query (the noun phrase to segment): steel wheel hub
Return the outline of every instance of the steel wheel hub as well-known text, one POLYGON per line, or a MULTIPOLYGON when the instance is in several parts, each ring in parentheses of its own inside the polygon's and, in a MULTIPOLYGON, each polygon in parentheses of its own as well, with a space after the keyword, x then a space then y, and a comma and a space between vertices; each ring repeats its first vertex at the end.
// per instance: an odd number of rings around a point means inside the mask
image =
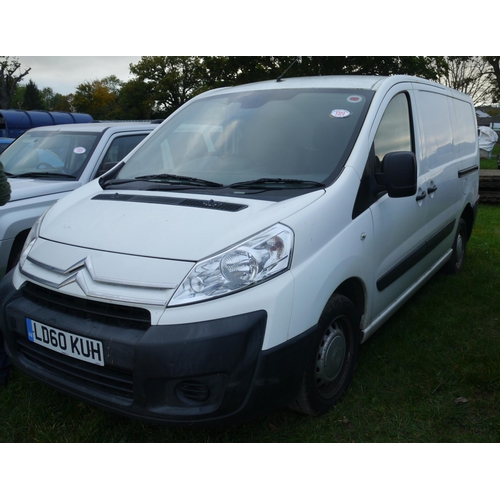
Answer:
POLYGON ((332 323, 329 328, 324 337, 319 349, 316 365, 316 378, 318 386, 320 387, 333 381, 338 376, 342 369, 346 355, 346 341, 343 331, 332 323))

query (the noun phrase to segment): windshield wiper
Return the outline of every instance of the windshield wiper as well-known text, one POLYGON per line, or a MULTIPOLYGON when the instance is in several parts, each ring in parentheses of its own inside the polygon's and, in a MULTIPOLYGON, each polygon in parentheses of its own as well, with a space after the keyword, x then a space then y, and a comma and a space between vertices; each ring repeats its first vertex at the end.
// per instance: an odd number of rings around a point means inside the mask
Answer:
POLYGON ((299 188, 307 189, 305 188, 325 187, 325 184, 316 181, 295 179, 269 178, 260 178, 258 179, 234 183, 229 186, 231 188, 253 188, 258 189, 263 187, 267 189, 287 189, 289 188, 294 189, 299 188))
POLYGON ((18 175, 5 172, 7 176, 13 178, 48 178, 52 177, 59 178, 65 178, 76 179, 76 177, 72 175, 56 172, 27 172, 22 174, 18 174, 18 175))
POLYGON ((202 179, 191 177, 183 176, 172 174, 157 174, 155 175, 148 175, 136 177, 135 180, 157 181, 164 182, 162 181, 177 183, 193 185, 209 187, 223 187, 223 184, 218 183, 202 179))
POLYGON ((133 183, 137 182, 136 179, 110 179, 103 181, 103 180, 102 176, 99 180, 99 183, 103 189, 104 189, 110 186, 114 186, 119 185, 133 183))

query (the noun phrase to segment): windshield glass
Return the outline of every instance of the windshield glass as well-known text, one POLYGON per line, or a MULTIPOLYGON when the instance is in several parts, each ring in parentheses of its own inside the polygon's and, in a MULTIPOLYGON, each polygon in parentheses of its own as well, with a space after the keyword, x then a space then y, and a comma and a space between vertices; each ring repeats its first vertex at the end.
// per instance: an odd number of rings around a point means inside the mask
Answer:
POLYGON ((99 133, 67 132, 60 130, 51 132, 34 130, 25 133, 2 153, 1 159, 5 172, 10 176, 37 176, 49 178, 54 177, 65 177, 69 179, 78 179, 81 174, 88 159, 98 140, 99 133))
POLYGON ((281 183, 284 189, 296 188, 298 180, 319 185, 331 183, 342 168, 354 144, 367 111, 373 92, 364 90, 322 89, 283 89, 223 94, 194 100, 165 123, 127 162, 115 177, 116 181, 140 178, 155 182, 174 182, 174 176, 193 179, 215 183, 225 186, 254 181, 269 183, 276 179, 294 181, 281 183))

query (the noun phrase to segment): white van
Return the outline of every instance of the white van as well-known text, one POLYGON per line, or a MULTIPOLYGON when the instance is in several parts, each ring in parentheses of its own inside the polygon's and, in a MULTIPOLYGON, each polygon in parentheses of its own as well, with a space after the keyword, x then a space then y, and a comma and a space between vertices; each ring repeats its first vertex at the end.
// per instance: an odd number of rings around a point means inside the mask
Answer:
POLYGON ((331 409, 347 389, 352 377, 360 344, 372 334, 441 267, 452 273, 461 269, 478 207, 479 155, 474 107, 468 96, 417 77, 327 76, 272 81, 210 91, 193 99, 157 128, 135 151, 108 173, 65 197, 46 212, 30 233, 18 266, 0 283, 1 325, 10 357, 18 368, 53 387, 97 406, 146 421, 179 424, 229 423, 247 419, 287 404, 305 414, 319 414, 331 409))

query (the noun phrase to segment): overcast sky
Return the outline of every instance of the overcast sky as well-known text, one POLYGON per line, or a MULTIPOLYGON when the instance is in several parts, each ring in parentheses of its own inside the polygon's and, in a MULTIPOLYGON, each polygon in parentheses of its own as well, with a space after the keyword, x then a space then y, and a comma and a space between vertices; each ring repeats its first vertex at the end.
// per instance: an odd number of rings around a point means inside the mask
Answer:
POLYGON ((51 87, 54 92, 66 95, 75 92, 77 86, 85 82, 103 78, 115 74, 121 81, 127 81, 131 76, 129 69, 130 64, 136 64, 142 56, 12 56, 17 58, 21 64, 21 70, 31 69, 28 75, 21 81, 25 85, 31 78, 40 90, 46 87, 51 87))

